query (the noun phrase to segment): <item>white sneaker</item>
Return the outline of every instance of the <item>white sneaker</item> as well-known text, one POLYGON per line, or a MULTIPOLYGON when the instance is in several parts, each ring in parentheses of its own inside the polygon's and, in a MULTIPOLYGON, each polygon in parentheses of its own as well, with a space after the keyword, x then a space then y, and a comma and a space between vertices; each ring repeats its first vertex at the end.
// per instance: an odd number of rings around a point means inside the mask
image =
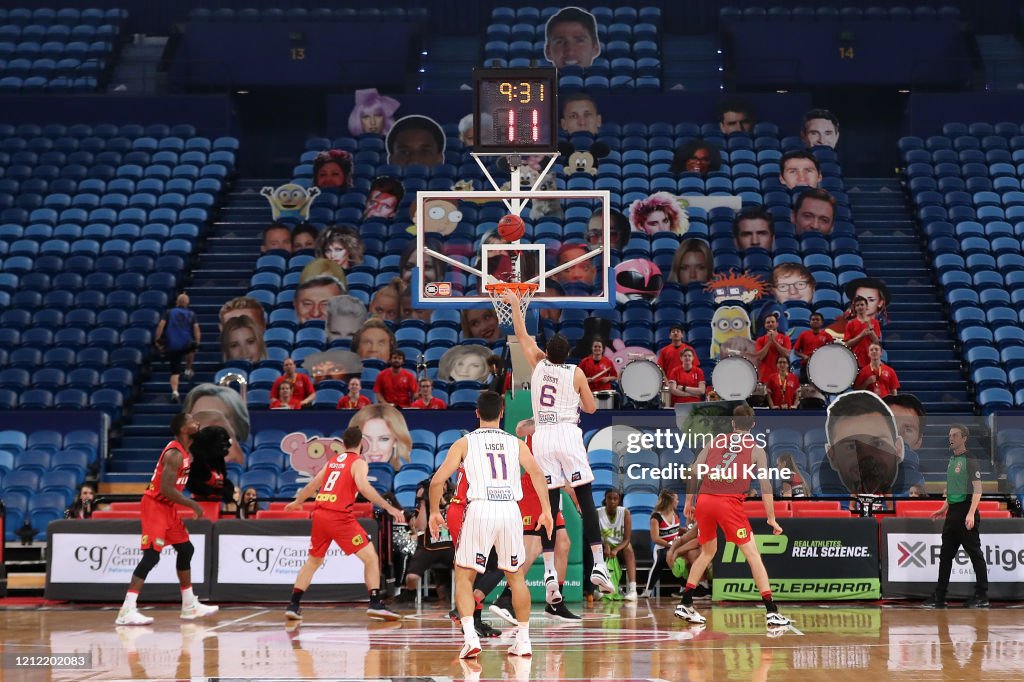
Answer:
POLYGON ((519 625, 518 621, 510 610, 498 604, 493 604, 489 607, 489 611, 513 626, 517 626, 519 625))
POLYGON ((605 594, 609 594, 615 591, 615 588, 611 581, 610 576, 603 562, 595 566, 590 577, 591 583, 598 587, 601 592, 605 594))
POLYGON ((706 623, 706 618, 701 615, 691 606, 687 606, 683 604, 678 604, 674 612, 674 615, 679 618, 695 624, 702 624, 706 623))
POLYGON ((188 606, 183 605, 180 617, 185 620, 190 620, 215 614, 219 611, 219 607, 214 605, 209 605, 203 604, 196 599, 188 606))
POLYGON ((549 604, 556 604, 562 602, 563 598, 558 585, 557 577, 553 575, 549 575, 545 577, 546 601, 549 604))
POLYGON ((136 608, 129 609, 122 606, 114 624, 121 626, 140 626, 153 624, 154 618, 143 615, 136 608))
POLYGON ((532 646, 529 639, 517 637, 512 645, 508 650, 508 655, 513 656, 518 656, 527 657, 532 656, 532 646))
POLYGON ((478 638, 474 637, 474 638, 466 640, 462 649, 459 657, 463 659, 468 658, 476 658, 481 651, 481 646, 478 638))
POLYGON ((766 622, 769 627, 790 626, 793 621, 777 612, 766 614, 766 622))
POLYGON ((635 589, 627 591, 624 596, 624 600, 634 602, 638 600, 638 595, 635 589))

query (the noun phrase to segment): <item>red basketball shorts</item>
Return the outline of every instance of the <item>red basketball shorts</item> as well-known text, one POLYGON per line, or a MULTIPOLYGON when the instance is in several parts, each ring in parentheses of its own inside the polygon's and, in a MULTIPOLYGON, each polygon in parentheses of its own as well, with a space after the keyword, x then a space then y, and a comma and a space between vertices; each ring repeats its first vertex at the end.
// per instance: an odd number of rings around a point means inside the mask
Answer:
POLYGON ((312 517, 312 525, 310 551, 311 556, 324 558, 333 540, 346 555, 353 555, 370 543, 370 539, 359 523, 350 514, 320 510, 315 510, 312 517))
POLYGON ((177 514, 176 505, 158 501, 149 496, 143 496, 141 504, 141 522, 142 528, 141 549, 151 548, 160 553, 165 546, 179 544, 189 541, 189 535, 182 521, 177 514))
POLYGON ((448 506, 446 512, 446 524, 453 542, 457 547, 460 532, 462 527, 466 509, 465 504, 452 502, 448 506))
POLYGON ((698 541, 702 545, 716 539, 718 526, 723 529, 726 540, 740 546, 751 540, 752 532, 749 521, 743 510, 743 502, 740 498, 728 495, 698 494, 695 511, 695 519, 698 529, 698 541))

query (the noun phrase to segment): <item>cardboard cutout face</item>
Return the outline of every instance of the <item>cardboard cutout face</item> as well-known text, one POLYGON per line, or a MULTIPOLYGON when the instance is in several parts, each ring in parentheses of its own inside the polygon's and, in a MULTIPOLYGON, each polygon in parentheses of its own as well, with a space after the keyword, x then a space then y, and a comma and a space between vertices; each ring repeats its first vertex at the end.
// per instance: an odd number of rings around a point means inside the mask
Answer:
POLYGON ((564 7, 547 21, 545 32, 546 38, 544 50, 545 58, 558 69, 563 69, 567 66, 577 65, 585 69, 590 67, 595 59, 601 52, 601 47, 597 33, 597 21, 593 14, 578 7, 564 7))
POLYGON ((828 408, 826 427, 828 443, 826 452, 830 465, 849 492, 870 494, 890 492, 897 480, 904 453, 903 437, 895 436, 895 418, 890 408, 871 391, 851 391, 839 397, 828 408))
POLYGON ((293 469, 312 478, 323 468, 330 459, 345 452, 346 448, 340 438, 332 438, 316 437, 308 438, 303 432, 295 432, 286 435, 281 442, 281 450, 288 455, 290 464, 293 469))
POLYGON ((441 358, 438 370, 438 378, 447 381, 472 381, 483 382, 488 376, 487 358, 490 356, 491 352, 487 347, 478 345, 462 345, 452 347, 441 358))
POLYGON ((444 163, 445 143, 446 138, 440 125, 434 120, 426 116, 415 115, 404 117, 395 122, 386 139, 386 145, 389 154, 388 163, 403 167, 413 164, 428 166, 440 165, 444 163))

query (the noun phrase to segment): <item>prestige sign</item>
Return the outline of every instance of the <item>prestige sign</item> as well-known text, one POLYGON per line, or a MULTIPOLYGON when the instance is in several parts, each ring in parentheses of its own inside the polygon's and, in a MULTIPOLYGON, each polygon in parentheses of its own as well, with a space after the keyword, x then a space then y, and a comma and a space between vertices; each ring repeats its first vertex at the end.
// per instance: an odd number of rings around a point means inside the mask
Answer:
MULTIPOLYGON (((877 524, 872 518, 830 519, 828 524, 822 524, 819 519, 780 519, 784 532, 774 536, 764 519, 751 519, 754 537, 771 580, 773 595, 780 601, 865 599, 879 599, 877 524)), ((713 600, 757 601, 761 599, 739 547, 720 538, 718 550, 714 562, 713 600)))
MULTIPOLYGON (((935 590, 941 551, 941 522, 928 519, 886 518, 882 523, 884 557, 883 562, 884 593, 886 597, 926 597, 935 590)), ((1024 519, 982 519, 980 526, 981 547, 988 567, 989 596, 994 599, 1020 599, 1024 594, 1024 519)), ((954 556, 949 592, 951 597, 966 597, 972 595, 976 576, 966 552, 962 549, 954 556)))

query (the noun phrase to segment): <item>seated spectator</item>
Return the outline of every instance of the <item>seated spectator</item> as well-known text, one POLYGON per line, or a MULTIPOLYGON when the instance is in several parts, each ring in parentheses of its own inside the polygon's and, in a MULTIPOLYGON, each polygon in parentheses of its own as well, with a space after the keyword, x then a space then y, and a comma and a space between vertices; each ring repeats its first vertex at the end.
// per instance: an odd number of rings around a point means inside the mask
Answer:
POLYGON ((377 377, 374 388, 378 403, 384 405, 393 405, 400 408, 405 408, 409 407, 416 392, 417 381, 415 375, 410 371, 403 368, 405 356, 401 350, 393 350, 390 355, 390 367, 380 372, 377 377))
POLYGON ((580 132, 587 132, 596 136, 602 123, 602 118, 593 99, 585 93, 575 93, 564 98, 562 102, 562 110, 560 122, 560 127, 570 135, 580 132))
POLYGON ((778 370, 765 381, 768 397, 769 407, 773 409, 795 409, 797 402, 797 396, 800 385, 799 380, 795 374, 790 371, 789 357, 780 355, 776 363, 778 370))
POLYGON ((371 404, 370 399, 361 393, 362 389, 361 379, 358 377, 353 377, 348 382, 348 393, 340 398, 335 409, 359 409, 371 404))
POLYGON ((673 491, 666 489, 662 489, 650 518, 650 535, 653 546, 654 564, 648 576, 648 580, 643 595, 653 596, 653 588, 660 578, 660 574, 663 569, 670 568, 667 562, 668 551, 673 542, 680 533, 680 519, 676 511, 678 504, 678 495, 673 491))
POLYGON ((732 96, 721 99, 718 105, 718 117, 720 131, 726 135, 737 132, 751 133, 754 126, 753 111, 748 101, 732 96))
MULTIPOLYGON (((471 113, 464 116, 459 122, 458 126, 459 134, 459 138, 465 148, 470 149, 476 144, 476 132, 474 128, 474 115, 471 113)), ((485 130, 487 121, 485 119, 485 130)))
POLYGON ((671 171, 676 174, 687 172, 695 172, 705 177, 708 172, 721 170, 721 155, 719 150, 716 146, 700 140, 692 140, 675 150, 671 167, 671 171))
POLYGON ((631 543, 632 523, 630 511, 621 505, 621 493, 613 488, 605 491, 602 505, 598 510, 598 519, 602 537, 604 555, 606 559, 615 558, 619 561, 620 567, 624 567, 627 578, 627 588, 623 596, 626 601, 635 601, 638 597, 636 587, 636 563, 635 554, 631 543))
POLYGON ((923 484, 915 484, 910 486, 908 490, 907 496, 911 498, 923 498, 928 496, 923 484))
POLYGON ((782 263, 774 268, 772 272, 771 286, 777 302, 782 303, 793 301, 801 301, 809 305, 813 302, 813 298, 816 290, 816 281, 811 273, 804 265, 797 263, 782 263))
POLYGON ((381 176, 374 179, 371 184, 362 218, 363 222, 371 218, 379 218, 387 220, 393 219, 405 194, 405 190, 399 179, 391 176, 381 176))
POLYGON ((80 486, 78 493, 71 505, 64 511, 64 519, 90 519, 97 503, 95 487, 89 483, 85 483, 80 486))
MULTIPOLYGON (((614 209, 610 209, 609 225, 610 229, 610 246, 614 249, 622 250, 625 246, 629 239, 631 229, 629 221, 622 213, 614 209)), ((588 223, 587 240, 591 247, 602 245, 603 225, 603 211, 599 208, 593 214, 588 223)))
POLYGON ((278 397, 271 400, 269 405, 270 409, 287 409, 298 410, 303 407, 303 403, 297 398, 293 394, 294 389, 292 384, 287 382, 281 384, 278 389, 278 397))
POLYGON ((354 94, 355 104, 348 118, 348 128, 351 135, 358 136, 366 134, 383 136, 387 134, 394 124, 394 114, 401 105, 398 101, 390 97, 381 95, 376 88, 356 90, 354 94))
POLYGON ((325 258, 335 263, 345 270, 363 264, 365 248, 362 240, 355 229, 351 226, 342 224, 329 227, 323 230, 317 238, 314 254, 318 258, 325 258))
POLYGON ((809 148, 817 146, 826 146, 834 149, 839 139, 839 123, 837 117, 827 109, 812 109, 804 114, 800 136, 805 145, 809 148))
POLYGON ((676 234, 684 234, 688 225, 683 212, 674 196, 666 192, 656 192, 643 199, 635 200, 629 208, 629 217, 633 230, 652 235, 659 232, 672 232, 676 234))
POLYGON ((705 284, 709 279, 714 269, 714 261, 710 246, 702 239, 690 238, 682 240, 674 255, 668 278, 669 282, 676 282, 685 287, 692 283, 705 284))
MULTIPOLYGON (((415 507, 409 529, 415 533, 417 542, 416 549, 406 566, 404 589, 398 599, 403 602, 415 601, 416 592, 420 589, 423 576, 427 570, 435 566, 450 569, 454 562, 454 544, 447 528, 443 528, 437 540, 432 537, 428 527, 428 519, 430 512, 429 491, 431 478, 427 478, 416 488, 415 507)), ((452 482, 446 480, 439 506, 442 516, 446 516, 448 505, 455 492, 452 482)), ((438 599, 443 602, 447 602, 448 598, 445 581, 437 581, 438 599)))
MULTIPOLYGON (((581 283, 589 286, 593 285, 596 274, 595 258, 588 258, 577 263, 571 267, 558 273, 554 278, 562 284, 581 283)), ((586 245, 569 243, 560 247, 557 258, 557 264, 562 265, 576 259, 590 251, 586 245)))
POLYGON ((270 251, 283 251, 290 254, 292 252, 291 237, 291 229, 286 225, 275 223, 267 227, 263 231, 263 238, 260 251, 263 253, 270 251))
POLYGON ((363 443, 361 453, 368 463, 389 462, 397 471, 403 462, 409 461, 409 454, 412 448, 412 439, 404 418, 399 410, 394 406, 385 404, 373 404, 359 410, 350 421, 349 426, 355 426, 361 429, 363 434, 363 443))
POLYGON ((891 367, 881 362, 883 346, 877 342, 871 342, 868 346, 868 363, 861 368, 854 383, 854 389, 873 391, 879 397, 884 399, 890 395, 897 395, 900 384, 896 372, 891 367))
POLYGON ((751 248, 760 248, 772 253, 774 246, 775 228, 773 215, 760 206, 745 209, 736 214, 733 223, 733 232, 736 249, 741 252, 751 248))
POLYGON ((821 177, 820 166, 815 156, 806 150, 793 150, 784 154, 780 162, 780 172, 779 181, 791 190, 798 187, 818 188, 821 177))
POLYGON ((363 359, 375 358, 384 361, 389 361, 392 352, 397 348, 394 334, 382 320, 372 318, 367 320, 353 336, 352 347, 357 354, 363 359))
POLYGON ((402 167, 414 164, 429 166, 436 166, 444 163, 445 144, 446 140, 441 126, 434 120, 422 115, 410 115, 397 120, 387 136, 386 145, 388 152, 388 163, 402 167))
POLYGON ((266 313, 261 303, 256 299, 246 296, 240 296, 232 299, 223 304, 218 313, 220 330, 223 331, 225 325, 230 319, 241 316, 246 316, 255 324, 261 338, 266 330, 266 313))
POLYGON ((320 152, 313 160, 313 175, 314 185, 321 189, 342 189, 352 186, 353 163, 352 156, 348 151, 335 149, 320 152))
POLYGON ((303 373, 297 373, 295 360, 289 357, 283 361, 283 373, 274 382, 271 389, 271 398, 281 400, 280 387, 284 384, 290 384, 292 388, 292 398, 299 401, 301 407, 311 404, 315 397, 315 389, 309 376, 303 373))
POLYGON ((267 353, 262 334, 252 319, 245 315, 232 317, 223 327, 220 338, 222 355, 222 359, 225 363, 230 360, 246 360, 252 363, 256 363, 266 359, 267 353))
POLYGON ((513 378, 513 372, 510 366, 504 376, 504 381, 502 378, 502 361, 501 357, 495 354, 491 354, 487 359, 488 376, 483 380, 488 390, 493 391, 502 395, 511 389, 513 378))
POLYGON ((398 323, 401 319, 401 298, 404 287, 401 278, 395 276, 389 284, 381 286, 375 293, 369 304, 369 313, 371 317, 398 323))
POLYGON ((681 360, 680 364, 675 366, 667 378, 673 405, 684 403, 701 402, 704 398, 706 387, 705 374, 695 363, 696 354, 693 349, 688 347, 682 349, 679 354, 681 360))
POLYGON ((419 393, 417 399, 410 404, 410 409, 446 410, 447 406, 444 401, 432 395, 433 385, 431 379, 424 377, 419 380, 419 393))
MULTIPOLYGON (((343 282, 333 276, 327 275, 321 275, 301 282, 296 291, 293 302, 293 306, 300 325, 310 320, 315 319, 326 320, 327 302, 332 298, 346 293, 346 288, 343 282)), ((314 264, 316 260, 309 264, 314 264)))
POLYGON ((676 367, 681 366, 681 353, 686 350, 694 351, 694 365, 700 367, 700 362, 693 347, 684 342, 684 331, 681 325, 675 324, 670 327, 669 338, 670 336, 670 344, 660 349, 658 356, 657 363, 661 368, 665 376, 668 377, 676 367))
POLYGON ((292 232, 292 253, 298 253, 298 252, 316 248, 316 240, 319 236, 319 232, 314 224, 306 221, 295 226, 292 232))
POLYGON ((788 475, 781 476, 780 480, 781 484, 781 497, 808 497, 808 491, 801 476, 797 465, 792 454, 786 453, 779 456, 776 462, 776 466, 780 473, 784 470, 789 469, 788 475))
POLYGON ((243 519, 255 519, 258 512, 262 510, 261 506, 258 499, 258 492, 253 488, 248 488, 241 494, 241 500, 238 506, 238 518, 243 519))
POLYGON ((347 294, 329 299, 327 305, 326 331, 328 341, 332 342, 341 339, 351 338, 359 330, 369 317, 367 310, 361 300, 347 294))
POLYGON ((591 346, 592 354, 581 360, 578 366, 587 378, 588 384, 592 391, 599 391, 612 390, 617 374, 614 363, 604 355, 605 349, 603 342, 599 339, 594 339, 591 346))
POLYGON ((816 232, 826 236, 831 234, 834 225, 836 200, 827 191, 819 189, 812 189, 801 193, 796 200, 792 213, 792 221, 796 228, 797 237, 809 232, 816 232))
POLYGON ((441 358, 438 369, 438 378, 444 381, 473 381, 483 383, 488 377, 487 362, 492 353, 487 347, 477 344, 461 344, 451 347, 441 358))
POLYGON ((560 9, 548 19, 545 28, 545 38, 544 55, 547 60, 560 70, 573 65, 586 69, 592 65, 593 61, 601 52, 601 46, 598 35, 597 21, 593 14, 574 6, 569 6, 560 9))
POLYGON ((464 338, 479 338, 491 342, 497 341, 504 338, 506 334, 500 327, 496 314, 492 307, 484 308, 463 310, 461 314, 461 323, 464 338))

